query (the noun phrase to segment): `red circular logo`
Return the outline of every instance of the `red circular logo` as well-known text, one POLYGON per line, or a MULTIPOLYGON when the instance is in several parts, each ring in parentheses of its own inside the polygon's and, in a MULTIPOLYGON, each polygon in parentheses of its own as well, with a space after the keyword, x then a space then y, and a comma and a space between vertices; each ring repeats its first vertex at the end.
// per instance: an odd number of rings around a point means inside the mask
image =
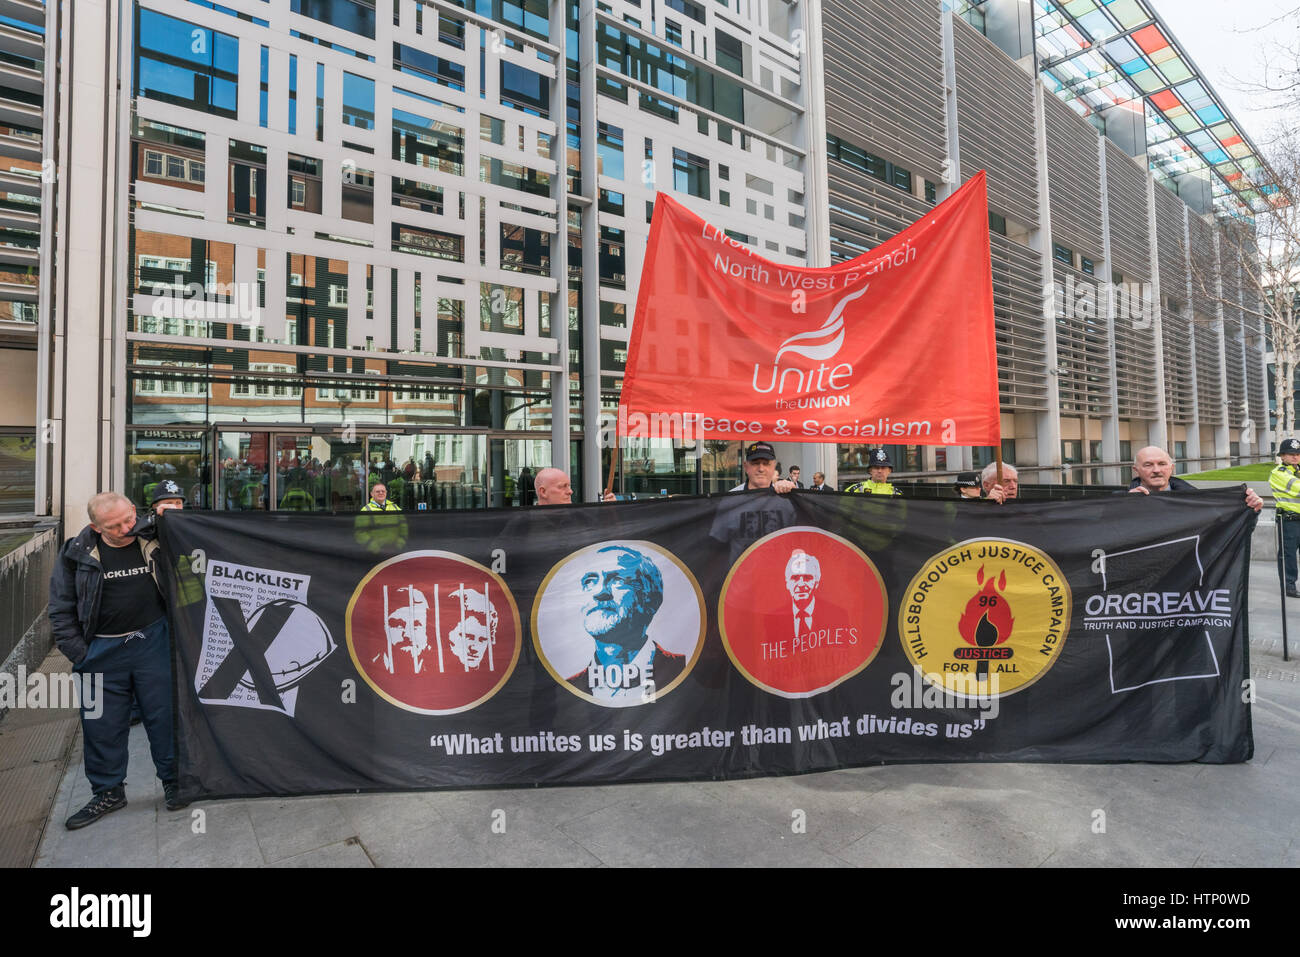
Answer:
POLYGON ((450 714, 467 710, 490 698, 509 678, 519 657, 521 629, 516 603, 501 578, 480 564, 449 552, 428 551, 403 554, 374 568, 356 588, 347 610, 347 641, 355 666, 373 690, 390 702, 405 709, 428 714, 450 714))
POLYGON ((859 548, 837 535, 812 527, 795 527, 773 533, 752 545, 736 562, 726 580, 719 601, 719 626, 724 645, 734 664, 748 680, 767 691, 788 698, 809 697, 830 689, 866 667, 882 646, 888 607, 887 593, 877 568, 859 548))

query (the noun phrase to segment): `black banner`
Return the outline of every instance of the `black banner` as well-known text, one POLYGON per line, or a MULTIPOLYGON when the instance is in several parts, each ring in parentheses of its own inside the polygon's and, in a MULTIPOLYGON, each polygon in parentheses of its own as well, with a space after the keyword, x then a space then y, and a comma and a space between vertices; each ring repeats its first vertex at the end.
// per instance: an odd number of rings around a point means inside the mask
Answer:
POLYGON ((168 512, 160 521, 173 613, 181 791, 190 798, 364 790, 721 778, 803 772, 886 761, 1244 761, 1252 756, 1247 674, 1246 574, 1253 516, 1237 489, 1157 496, 1118 495, 1075 502, 997 506, 826 494, 756 492, 637 503, 432 514, 274 515, 168 512))

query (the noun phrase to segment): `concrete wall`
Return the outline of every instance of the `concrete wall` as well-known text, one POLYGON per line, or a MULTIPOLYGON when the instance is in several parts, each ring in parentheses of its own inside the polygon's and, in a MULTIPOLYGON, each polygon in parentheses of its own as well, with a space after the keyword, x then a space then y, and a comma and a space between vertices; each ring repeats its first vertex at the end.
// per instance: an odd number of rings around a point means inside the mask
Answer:
POLYGON ((24 349, 0 349, 0 426, 34 427, 36 423, 36 399, 37 381, 36 352, 24 349))

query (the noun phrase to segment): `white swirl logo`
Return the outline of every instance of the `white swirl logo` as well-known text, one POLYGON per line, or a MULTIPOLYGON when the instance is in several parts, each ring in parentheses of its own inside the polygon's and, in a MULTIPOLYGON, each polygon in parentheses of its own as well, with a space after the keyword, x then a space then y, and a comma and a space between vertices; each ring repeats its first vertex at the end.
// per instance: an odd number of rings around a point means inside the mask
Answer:
POLYGON ((824 361, 833 357, 841 348, 845 336, 843 312, 848 303, 857 299, 866 293, 870 285, 865 283, 860 290, 846 296, 838 302, 825 323, 815 330, 795 334, 783 342, 776 352, 773 364, 777 364, 786 353, 793 353, 814 361, 824 361))

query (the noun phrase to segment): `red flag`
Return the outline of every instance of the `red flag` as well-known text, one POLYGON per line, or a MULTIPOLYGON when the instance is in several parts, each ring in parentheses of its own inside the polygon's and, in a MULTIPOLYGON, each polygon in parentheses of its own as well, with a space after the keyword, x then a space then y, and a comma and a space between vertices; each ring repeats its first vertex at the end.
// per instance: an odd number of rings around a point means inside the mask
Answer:
POLYGON ((985 175, 981 171, 946 201, 891 240, 853 260, 822 269, 780 265, 762 257, 661 192, 657 198, 639 292, 619 410, 618 434, 632 437, 840 442, 931 445, 999 445, 1000 427, 985 175))

